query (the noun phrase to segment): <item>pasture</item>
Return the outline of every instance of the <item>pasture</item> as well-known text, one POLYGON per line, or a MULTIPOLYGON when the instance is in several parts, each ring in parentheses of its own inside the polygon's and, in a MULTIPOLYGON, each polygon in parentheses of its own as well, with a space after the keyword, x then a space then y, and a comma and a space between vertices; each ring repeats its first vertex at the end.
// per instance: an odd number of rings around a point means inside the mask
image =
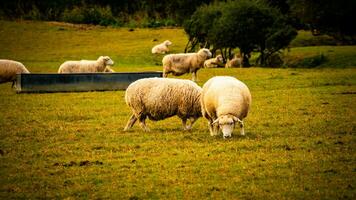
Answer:
MULTIPOLYGON (((201 87, 209 78, 219 75, 234 76, 246 83, 252 93, 252 104, 251 111, 245 121, 246 136, 240 136, 237 128, 231 139, 224 140, 222 136, 210 137, 206 119, 200 118, 189 132, 182 131, 181 121, 176 117, 156 122, 146 121, 151 132, 144 132, 137 124, 127 133, 123 129, 131 113, 124 101, 124 91, 66 93, 16 94, 9 83, 0 85, 0 199, 197 199, 355 199, 356 193, 356 137, 356 71, 354 62, 350 57, 356 57, 356 46, 341 47, 329 47, 297 48, 291 50, 290 55, 306 56, 315 48, 333 56, 336 64, 343 55, 338 51, 347 52, 351 60, 347 66, 334 68, 325 64, 325 68, 309 69, 276 69, 255 67, 243 69, 201 69, 198 73, 198 83, 201 87)), ((151 55, 150 50, 153 45, 168 39, 172 41, 172 52, 182 52, 187 40, 182 29, 137 29, 130 31, 126 28, 110 28, 41 22, 14 22, 0 21, 0 58, 14 59, 23 62, 31 72, 55 72, 63 61, 74 59, 95 59, 101 55, 109 55, 115 62, 114 71, 136 71, 161 70, 161 55, 151 55)), ((178 78, 191 78, 190 74, 178 78)))

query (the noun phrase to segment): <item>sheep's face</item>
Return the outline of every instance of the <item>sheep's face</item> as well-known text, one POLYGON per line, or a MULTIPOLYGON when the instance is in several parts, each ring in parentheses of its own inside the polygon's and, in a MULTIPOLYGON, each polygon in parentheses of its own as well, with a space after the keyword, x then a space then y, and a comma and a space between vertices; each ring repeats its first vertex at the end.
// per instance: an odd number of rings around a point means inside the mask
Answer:
POLYGON ((105 63, 105 65, 107 65, 112 66, 114 63, 112 59, 111 61, 111 58, 107 56, 104 56, 103 59, 105 63))
POLYGON ((168 40, 167 40, 163 43, 167 46, 172 45, 172 42, 168 40))
POLYGON ((202 48, 204 49, 200 49, 198 52, 199 56, 201 56, 205 58, 206 59, 211 58, 212 57, 212 53, 208 50, 210 49, 202 48))
POLYGON ((219 54, 216 58, 218 62, 223 63, 223 57, 220 55, 219 54))
POLYGON ((221 116, 215 121, 212 123, 218 123, 218 125, 223 134, 223 137, 226 138, 231 137, 233 131, 235 126, 235 124, 238 119, 234 116, 226 115, 222 115, 224 116, 221 116))

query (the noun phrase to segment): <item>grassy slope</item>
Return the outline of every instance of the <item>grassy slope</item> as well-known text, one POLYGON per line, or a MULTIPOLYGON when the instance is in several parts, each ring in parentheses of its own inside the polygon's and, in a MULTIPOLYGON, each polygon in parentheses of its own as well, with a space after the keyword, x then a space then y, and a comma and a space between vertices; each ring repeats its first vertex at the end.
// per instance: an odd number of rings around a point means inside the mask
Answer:
MULTIPOLYGON (((246 120, 246 137, 239 136, 237 130, 231 140, 209 136, 205 119, 199 119, 191 132, 182 132, 179 119, 175 117, 159 122, 147 122, 152 132, 144 133, 137 125, 128 133, 122 131, 130 112, 123 100, 124 91, 108 92, 34 94, 15 94, 7 83, 0 86, 0 198, 94 198, 135 199, 139 198, 192 199, 218 198, 235 199, 239 198, 248 199, 266 198, 273 199, 328 199, 355 199, 355 165, 356 95, 356 68, 338 69, 271 69, 251 68, 247 69, 211 69, 198 71, 199 86, 214 75, 233 75, 245 82, 250 87, 253 97, 251 112, 246 120)), ((161 70, 156 64, 161 56, 153 57, 149 52, 153 38, 173 40, 173 51, 177 52, 183 48, 186 40, 182 31, 178 29, 140 30, 129 32, 125 29, 106 29, 93 27, 86 31, 66 26, 27 22, 23 23, 0 22, 0 27, 8 27, 0 32, 0 45, 9 47, 0 51, 0 57, 12 58, 24 62, 32 72, 54 72, 60 63, 68 59, 93 59, 102 54, 107 54, 116 61, 115 70, 122 71, 161 70), (91 45, 105 42, 106 45, 93 49, 91 45), (20 34, 9 34, 9 29, 20 34)), ((191 78, 187 74, 181 78, 191 78)))

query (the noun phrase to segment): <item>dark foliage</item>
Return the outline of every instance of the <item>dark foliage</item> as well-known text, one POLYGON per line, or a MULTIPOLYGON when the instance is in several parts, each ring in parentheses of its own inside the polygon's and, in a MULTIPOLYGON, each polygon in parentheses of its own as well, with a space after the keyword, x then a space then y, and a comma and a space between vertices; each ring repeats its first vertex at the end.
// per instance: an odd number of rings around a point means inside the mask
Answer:
POLYGON ((196 43, 211 48, 213 52, 219 49, 225 60, 232 57, 232 49, 239 48, 243 61, 243 66, 247 67, 250 66, 249 59, 252 51, 256 51, 260 52, 260 56, 257 60, 257 64, 265 67, 268 63, 269 57, 276 53, 281 49, 287 47, 290 42, 296 35, 296 30, 286 22, 284 15, 277 9, 262 1, 239 0, 225 3, 218 3, 200 7, 192 16, 192 18, 186 22, 184 27, 190 39, 187 47, 194 48, 196 43))
POLYGON ((356 27, 354 21, 356 17, 356 0, 322 0, 288 0, 291 7, 291 13, 294 17, 299 19, 304 28, 312 31, 316 35, 323 33, 330 35, 338 39, 344 43, 349 44, 356 44, 356 27))
POLYGON ((189 18, 198 6, 209 3, 213 0, 49 0, 0 0, 0 17, 8 19, 22 19, 45 20, 50 20, 65 21, 77 23, 85 23, 107 25, 126 25, 130 23, 130 21, 135 21, 138 26, 152 27, 163 26, 181 25, 185 19, 189 18))

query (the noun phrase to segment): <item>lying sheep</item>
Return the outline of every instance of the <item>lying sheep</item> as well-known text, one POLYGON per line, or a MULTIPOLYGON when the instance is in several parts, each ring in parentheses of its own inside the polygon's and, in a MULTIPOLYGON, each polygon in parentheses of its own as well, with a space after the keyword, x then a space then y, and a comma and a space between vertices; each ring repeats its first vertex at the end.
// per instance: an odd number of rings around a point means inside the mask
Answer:
POLYGON ((126 103, 131 109, 133 113, 124 129, 125 131, 131 128, 138 119, 142 130, 149 131, 149 128, 145 125, 145 120, 147 117, 152 120, 158 121, 176 115, 181 118, 184 130, 189 130, 197 119, 202 116, 201 113, 200 101, 201 89, 197 84, 189 80, 185 80, 169 78, 145 78, 136 81, 129 85, 125 94, 125 99, 126 103), (190 120, 190 125, 187 125, 187 120, 190 120))
POLYGON ((251 95, 249 90, 247 86, 242 82, 233 77, 227 76, 218 76, 210 79, 204 84, 201 99, 202 115, 210 122, 208 122, 210 133, 213 136, 219 134, 219 130, 222 130, 224 138, 231 137, 236 122, 240 124, 241 129, 240 133, 244 136, 244 125, 242 120, 247 116, 251 102, 251 95))
POLYGON ((16 61, 3 59, 0 59, 0 83, 11 82, 12 82, 12 86, 13 88, 16 82, 17 76, 16 74, 26 73, 30 73, 22 63, 16 61))
POLYGON ((151 51, 152 51, 152 54, 164 54, 169 52, 169 50, 168 46, 173 45, 171 44, 173 43, 168 40, 164 41, 164 42, 153 47, 151 51))
POLYGON ((242 58, 240 57, 235 57, 232 59, 227 61, 225 65, 225 68, 233 68, 242 67, 242 58))
POLYGON ((223 66, 223 59, 222 55, 219 55, 214 58, 209 59, 204 62, 204 68, 215 68, 223 66))
POLYGON ((162 59, 163 67, 163 77, 167 77, 168 74, 171 73, 176 76, 179 76, 189 72, 192 73, 192 80, 196 82, 196 74, 199 69, 203 67, 204 61, 211 57, 212 56, 211 52, 208 49, 205 48, 201 49, 196 53, 190 53, 172 54, 164 56, 163 61, 162 59))
POLYGON ((111 66, 115 63, 107 56, 101 56, 95 61, 90 60, 72 61, 67 61, 62 64, 59 68, 58 73, 87 73, 104 72, 105 69, 107 65, 111 66))

